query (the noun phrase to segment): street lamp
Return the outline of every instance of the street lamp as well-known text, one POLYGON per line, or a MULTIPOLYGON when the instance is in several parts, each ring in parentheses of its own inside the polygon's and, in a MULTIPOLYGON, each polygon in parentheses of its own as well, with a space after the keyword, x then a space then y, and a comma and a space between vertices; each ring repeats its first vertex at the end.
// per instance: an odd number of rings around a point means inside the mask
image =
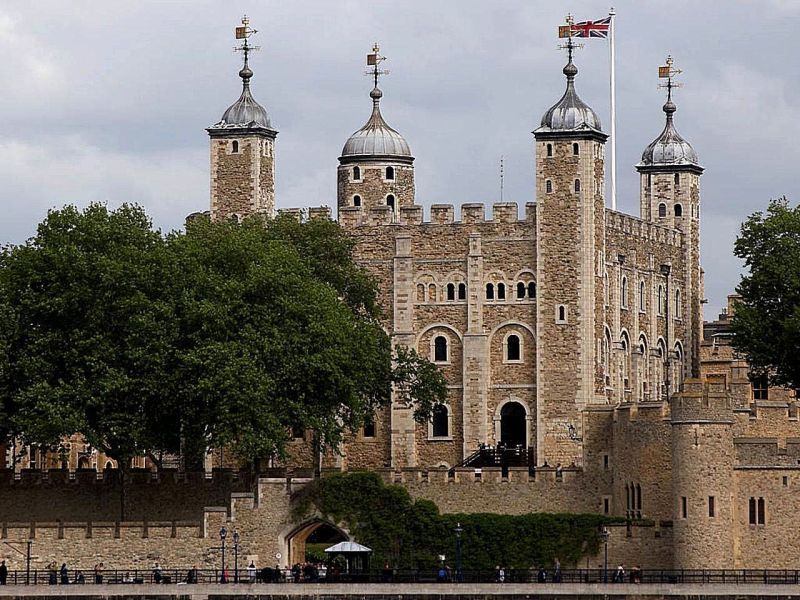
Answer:
POLYGON ((227 530, 223 525, 219 532, 219 536, 221 541, 222 559, 222 571, 220 581, 222 583, 227 583, 227 580, 225 572, 225 542, 227 535, 227 530))
POLYGON ((604 545, 604 553, 603 576, 603 582, 606 583, 608 582, 608 543, 610 535, 609 531, 605 526, 601 531, 601 535, 604 545))
POLYGON ((462 537, 463 529, 458 522, 454 530, 456 537, 456 581, 462 581, 462 537))
POLYGON ((239 583, 238 563, 239 545, 240 537, 238 531, 234 531, 233 536, 234 545, 235 565, 235 572, 234 579, 235 583, 239 583))

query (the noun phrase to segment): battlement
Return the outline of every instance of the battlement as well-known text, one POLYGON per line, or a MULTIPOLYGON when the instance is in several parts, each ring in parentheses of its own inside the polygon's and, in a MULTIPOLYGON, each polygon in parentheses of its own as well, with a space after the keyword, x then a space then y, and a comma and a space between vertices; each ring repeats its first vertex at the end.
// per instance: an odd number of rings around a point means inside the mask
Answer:
POLYGON ((734 423, 732 397, 724 377, 708 376, 706 380, 688 379, 684 382, 683 389, 680 393, 674 395, 670 400, 671 414, 671 420, 673 424, 687 423, 708 422, 724 424, 730 424, 734 423))
POLYGON ((800 438, 771 438, 739 437, 734 439, 734 444, 737 467, 748 468, 787 468, 800 469, 800 438))
POLYGON ((453 469, 439 468, 426 469, 422 468, 406 468, 399 470, 383 469, 378 472, 386 483, 401 485, 425 484, 450 486, 454 485, 467 485, 493 483, 506 483, 541 484, 545 482, 571 482, 583 476, 583 470, 577 467, 566 467, 562 468, 548 467, 537 467, 534 471, 526 467, 508 467, 504 469, 500 467, 475 468, 471 467, 457 467, 453 469))
MULTIPOLYGON (((50 486, 118 486, 122 480, 120 470, 110 469, 99 471, 92 469, 79 469, 72 471, 64 469, 53 469, 46 471, 34 469, 23 469, 17 473, 11 469, 0 469, 0 487, 9 486, 16 488, 50 486)), ((168 486, 172 485, 203 486, 213 488, 222 487, 238 487, 244 489, 249 486, 252 476, 249 472, 215 468, 210 472, 185 472, 174 469, 163 469, 156 471, 145 469, 132 469, 126 474, 125 486, 168 486)))
POLYGON ((36 539, 40 540, 83 539, 138 539, 161 538, 186 539, 204 537, 203 522, 199 521, 90 521, 78 522, 64 521, 42 522, 0 522, 0 540, 19 540, 36 539))
POLYGON ((512 223, 535 223, 535 203, 525 203, 525 218, 519 219, 518 203, 504 202, 491 204, 492 216, 491 220, 486 217, 487 205, 479 203, 463 203, 460 208, 460 221, 455 219, 455 206, 451 204, 433 204, 430 208, 430 219, 426 221, 424 217, 424 209, 421 205, 401 206, 397 217, 388 206, 366 207, 339 207, 339 222, 344 227, 351 228, 361 226, 402 225, 408 226, 443 225, 466 225, 512 223))
POLYGON ((628 236, 632 236, 644 240, 679 247, 683 246, 683 235, 681 231, 636 217, 612 210, 607 208, 605 212, 605 223, 607 229, 621 232, 628 236))

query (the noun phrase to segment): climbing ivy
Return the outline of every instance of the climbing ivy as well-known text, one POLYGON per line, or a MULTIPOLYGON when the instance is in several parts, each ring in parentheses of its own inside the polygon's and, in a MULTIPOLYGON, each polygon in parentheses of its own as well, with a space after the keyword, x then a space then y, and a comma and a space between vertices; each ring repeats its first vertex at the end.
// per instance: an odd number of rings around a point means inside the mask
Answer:
POLYGON ((331 475, 316 480, 294 495, 293 517, 298 521, 316 513, 348 530, 358 542, 373 549, 372 565, 382 565, 386 560, 394 567, 402 569, 427 569, 436 567, 439 555, 445 555, 452 567, 456 554, 455 526, 460 522, 462 529, 462 562, 464 570, 488 570, 499 564, 514 569, 525 569, 539 565, 551 565, 557 557, 563 565, 577 565, 582 558, 596 554, 600 546, 600 529, 604 524, 624 522, 623 519, 591 514, 564 514, 534 513, 522 515, 504 515, 488 513, 462 514, 441 514, 434 503, 423 499, 413 500, 406 489, 397 485, 386 485, 376 473, 350 472, 331 475))

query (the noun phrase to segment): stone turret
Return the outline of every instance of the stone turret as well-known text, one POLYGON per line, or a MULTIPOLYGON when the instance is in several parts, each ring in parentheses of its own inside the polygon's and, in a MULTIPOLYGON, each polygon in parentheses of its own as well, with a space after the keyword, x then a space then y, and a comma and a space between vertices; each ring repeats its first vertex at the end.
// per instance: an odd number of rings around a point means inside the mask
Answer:
POLYGON ((372 113, 365 125, 351 135, 345 144, 339 158, 337 196, 339 209, 351 207, 361 207, 367 210, 380 206, 388 206, 391 210, 392 220, 397 222, 401 207, 414 206, 415 194, 413 157, 409 146, 404 137, 385 122, 380 109, 380 103, 383 93, 378 86, 378 76, 384 73, 377 68, 385 58, 379 55, 379 48, 376 44, 372 53, 368 55, 368 64, 373 65, 374 87, 370 93, 373 104, 372 113))
POLYGON ((734 468, 735 458, 733 438, 734 418, 731 397, 723 377, 710 377, 706 384, 697 379, 690 379, 685 382, 683 391, 671 398, 672 464, 674 510, 673 525, 675 568, 708 569, 731 568, 734 549, 734 468))
POLYGON ((594 340, 601 339, 603 306, 602 279, 595 266, 603 251, 605 238, 603 184, 605 134, 596 113, 578 97, 574 83, 577 69, 572 60, 572 39, 568 42, 569 60, 563 71, 567 80, 564 95, 542 118, 540 127, 533 132, 535 137, 537 199, 536 211, 537 277, 538 294, 536 310, 537 330, 537 463, 582 464, 582 409, 604 397, 603 375, 598 372, 594 340))
POLYGON ((242 78, 242 92, 238 100, 225 111, 220 121, 207 129, 210 139, 211 191, 211 219, 240 218, 254 214, 275 215, 275 192, 274 143, 278 132, 273 126, 266 110, 252 96, 250 83, 253 73, 248 64, 248 54, 253 48, 248 45, 248 37, 256 31, 249 29, 249 20, 244 16, 242 30, 246 36, 240 49, 244 54, 244 64, 238 75, 242 78))

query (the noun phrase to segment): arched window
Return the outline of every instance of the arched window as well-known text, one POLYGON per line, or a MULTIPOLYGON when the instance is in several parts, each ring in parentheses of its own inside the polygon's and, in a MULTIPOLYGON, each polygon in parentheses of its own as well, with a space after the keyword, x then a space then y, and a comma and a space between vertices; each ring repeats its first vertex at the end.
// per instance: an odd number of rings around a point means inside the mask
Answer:
POLYGON ((361 197, 358 195, 354 195, 353 198, 353 206, 356 207, 360 207, 361 205, 361 197))
POLYGON ((674 306, 674 319, 681 319, 681 294, 680 289, 676 289, 675 293, 674 306))
POLYGON ((395 175, 394 168, 390 166, 387 166, 385 172, 385 176, 386 180, 393 180, 395 179, 395 175))
POLYGON ((623 388, 626 390, 630 389, 630 341, 626 332, 623 332, 620 338, 620 345, 622 350, 621 367, 622 367, 621 371, 623 382, 623 388))
POLYGON ((677 217, 682 217, 682 205, 680 204, 675 204, 674 209, 674 216, 677 217))
POLYGON ((610 377, 610 360, 611 338, 611 334, 609 329, 605 326, 604 331, 604 336, 602 344, 602 355, 601 359, 605 376, 605 385, 609 387, 611 382, 610 377))
POLYGON ((536 297, 536 283, 534 282, 529 282, 527 288, 528 297, 531 299, 535 299, 536 297))
POLYGON ((486 286, 486 299, 489 300, 493 300, 494 298, 494 285, 491 283, 487 283, 486 286))
POLYGON ((438 437, 440 438, 449 437, 449 414, 448 407, 440 404, 435 406, 433 409, 432 418, 432 432, 431 430, 432 437, 438 437))
POLYGON ((432 302, 436 302, 437 300, 437 292, 436 285, 432 283, 428 285, 428 300, 432 302))
POLYGON ((680 184, 680 177, 679 173, 675 173, 674 178, 674 183, 676 186, 680 184))
POLYGON ((552 157, 553 155, 553 147, 551 143, 548 143, 546 147, 546 151, 547 157, 552 157))
POLYGON ((497 299, 500 300, 504 300, 505 298, 505 284, 503 283, 498 283, 497 286, 497 299))
POLYGON ((425 289, 426 289, 424 284, 421 283, 417 285, 417 301, 420 302, 424 302, 425 300, 425 289))
POLYGON ((573 143, 572 145, 573 155, 579 155, 579 144, 577 143, 573 143))
POLYGON ((557 322, 562 323, 566 323, 567 319, 566 310, 566 306, 564 305, 558 305, 557 308, 557 322))
POLYGON ((639 310, 643 312, 646 310, 645 282, 641 281, 639 285, 639 310))
POLYGON ((455 285, 456 284, 451 283, 447 284, 447 300, 450 301, 454 301, 455 299, 455 285))
POLYGON ((627 308, 628 304, 628 286, 627 277, 623 276, 621 280, 620 297, 620 303, 622 308, 627 308))
POLYGON ((574 182, 574 191, 576 192, 580 192, 581 190, 581 183, 579 179, 575 179, 574 182))
POLYGON ((232 140, 231 149, 232 153, 238 153, 239 151, 239 142, 234 140, 233 142, 232 140))
POLYGON ((525 296, 526 290, 525 284, 522 282, 518 282, 517 287, 517 298, 522 300, 525 296))
POLYGON ((658 290, 658 314, 663 316, 665 307, 664 296, 664 287, 661 285, 659 285, 658 290))
POLYGON ((459 283, 458 286, 458 300, 466 300, 466 284, 464 283, 459 283))
POLYGON ((448 345, 447 338, 443 336, 437 336, 434 340, 434 362, 448 362, 448 345))
POLYGON ((506 342, 506 360, 511 361, 521 361, 521 347, 520 340, 519 336, 512 334, 507 337, 506 342))
POLYGON ((395 197, 393 194, 389 194, 386 198, 386 203, 394 212, 395 206, 395 197))
POLYGON ((361 179, 361 175, 360 168, 359 166, 354 166, 353 169, 352 173, 353 177, 353 180, 357 180, 356 181, 361 179))
POLYGON ((658 215, 661 219, 666 217, 666 204, 662 203, 660 203, 658 207, 658 215))
POLYGON ((546 193, 551 193, 553 192, 553 188, 552 181, 548 179, 548 180, 545 181, 546 193))

